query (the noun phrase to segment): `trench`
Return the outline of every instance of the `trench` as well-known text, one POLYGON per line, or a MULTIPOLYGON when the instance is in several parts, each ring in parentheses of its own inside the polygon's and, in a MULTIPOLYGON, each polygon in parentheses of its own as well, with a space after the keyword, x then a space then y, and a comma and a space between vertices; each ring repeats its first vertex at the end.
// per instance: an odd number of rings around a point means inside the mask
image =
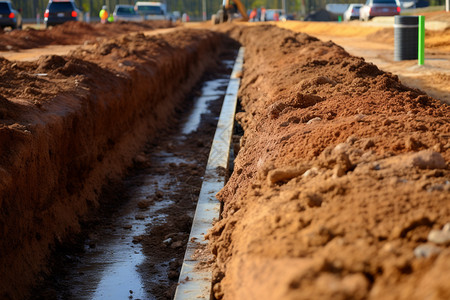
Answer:
POLYGON ((221 55, 219 67, 213 72, 206 72, 201 81, 187 97, 186 102, 192 102, 190 109, 178 113, 177 120, 172 126, 147 143, 144 150, 134 160, 134 165, 122 182, 113 184, 105 188, 101 197, 103 205, 96 215, 85 222, 82 233, 73 244, 60 245, 54 255, 51 275, 45 275, 44 283, 35 288, 32 299, 171 299, 174 295, 184 255, 212 141, 237 51, 237 49, 229 49, 221 55))

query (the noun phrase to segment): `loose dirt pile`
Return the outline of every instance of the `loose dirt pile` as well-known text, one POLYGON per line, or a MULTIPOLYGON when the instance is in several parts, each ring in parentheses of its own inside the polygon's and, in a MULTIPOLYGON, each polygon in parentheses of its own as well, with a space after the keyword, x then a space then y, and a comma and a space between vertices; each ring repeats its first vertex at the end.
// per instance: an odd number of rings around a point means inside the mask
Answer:
POLYGON ((245 131, 232 177, 217 197, 225 203, 222 218, 208 235, 212 243, 212 251, 217 257, 214 290, 217 299, 414 299, 450 299, 448 280, 450 273, 449 225, 450 207, 450 108, 429 97, 422 92, 402 85, 396 76, 381 71, 361 58, 353 57, 331 42, 325 43, 307 35, 267 26, 243 27, 228 25, 221 28, 246 46, 245 62, 240 97, 244 111, 236 116, 245 131))
POLYGON ((0 299, 21 299, 26 295, 28 286, 36 280, 36 274, 45 268, 46 259, 54 244, 61 242, 79 230, 79 219, 96 208, 102 185, 116 181, 132 163, 132 158, 139 152, 142 145, 168 124, 187 93, 199 79, 205 68, 215 60, 221 48, 222 35, 200 30, 181 30, 163 35, 147 37, 142 34, 131 34, 115 39, 96 42, 90 51, 84 50, 75 51, 71 56, 45 56, 32 63, 13 62, 0 58, 0 231, 2 235, 0 242, 0 299))
POLYGON ((24 30, 17 30, 9 32, 0 31, 0 51, 16 51, 20 49, 27 49, 41 47, 48 45, 74 45, 88 43, 92 43, 101 38, 110 38, 130 32, 143 31, 147 31, 155 29, 172 27, 172 23, 168 21, 125 22, 121 21, 112 23, 104 24, 97 23, 93 24, 89 24, 82 22, 68 22, 58 26, 45 30, 36 30, 32 28, 28 28, 24 30))

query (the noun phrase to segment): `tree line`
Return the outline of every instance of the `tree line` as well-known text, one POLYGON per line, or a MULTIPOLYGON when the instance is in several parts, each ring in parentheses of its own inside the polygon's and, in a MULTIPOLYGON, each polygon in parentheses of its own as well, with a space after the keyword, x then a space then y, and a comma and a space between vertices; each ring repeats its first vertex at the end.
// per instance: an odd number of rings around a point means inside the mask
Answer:
MULTIPOLYGON (((268 9, 280 9, 285 6, 287 13, 294 14, 300 16, 319 9, 324 8, 327 3, 364 3, 366 0, 240 0, 248 10, 254 8, 264 7, 268 9)), ((203 15, 203 10, 206 9, 207 16, 208 20, 212 14, 216 13, 222 4, 222 0, 163 0, 159 2, 165 3, 169 12, 178 11, 181 13, 187 13, 191 18, 191 20, 201 20, 203 15)), ((90 16, 97 16, 103 5, 107 5, 110 11, 114 10, 115 5, 120 4, 127 4, 134 5, 136 0, 75 0, 77 7, 85 12, 90 12, 90 16)), ((13 6, 17 9, 21 9, 24 18, 35 18, 38 13, 42 19, 49 0, 12 0, 13 6)), ((445 0, 429 0, 431 5, 443 5, 445 0)))

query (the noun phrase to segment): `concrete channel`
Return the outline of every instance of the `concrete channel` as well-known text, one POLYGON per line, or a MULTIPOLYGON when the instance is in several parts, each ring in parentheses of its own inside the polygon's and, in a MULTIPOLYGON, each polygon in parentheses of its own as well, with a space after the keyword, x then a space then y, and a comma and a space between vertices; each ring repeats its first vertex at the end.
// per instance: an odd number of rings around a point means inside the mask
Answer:
POLYGON ((177 132, 157 142, 153 148, 147 151, 150 158, 137 164, 151 164, 150 168, 126 178, 124 182, 127 201, 111 214, 107 223, 93 228, 83 246, 82 254, 68 255, 68 262, 63 271, 64 275, 58 275, 58 284, 51 287, 49 292, 47 287, 37 292, 37 299, 158 299, 167 298, 168 290, 165 294, 160 291, 173 285, 173 270, 182 266, 181 273, 175 299, 197 299, 202 295, 208 300, 211 288, 211 270, 203 268, 200 272, 197 267, 205 258, 192 259, 192 255, 198 252, 199 246, 207 246, 203 236, 219 216, 220 205, 214 196, 225 184, 225 170, 228 166, 235 111, 243 59, 243 48, 240 49, 236 61, 225 59, 220 63, 227 69, 233 69, 231 75, 220 74, 203 82, 199 95, 194 100, 192 109, 188 117, 180 121, 180 128, 177 132), (192 174, 197 174, 194 166, 201 164, 195 155, 187 153, 190 145, 199 143, 197 133, 201 128, 204 114, 211 114, 209 105, 223 99, 223 103, 211 149, 203 149, 210 152, 205 173, 197 175, 200 194, 198 199, 189 199, 190 195, 184 195, 184 199, 180 201, 180 197, 191 184, 192 174), (194 219, 189 239, 181 234, 176 232, 167 236, 156 242, 159 246, 164 243, 168 253, 184 248, 178 244, 189 241, 183 263, 178 265, 176 259, 168 255, 164 258, 153 256, 152 246, 155 242, 145 240, 145 236, 152 235, 153 231, 178 221, 180 216, 172 216, 170 212, 182 202, 190 202, 192 209, 186 208, 183 214, 194 219), (187 276, 193 280, 184 281, 187 276), (196 204, 195 217, 193 212, 196 204))
POLYGON ((229 158, 234 124, 234 118, 236 110, 238 90, 240 85, 240 75, 242 71, 244 48, 241 48, 237 57, 226 93, 208 161, 201 190, 198 201, 193 223, 185 256, 180 274, 179 281, 174 300, 201 299, 211 299, 212 272, 210 267, 204 265, 211 259, 207 253, 205 247, 207 243, 203 237, 212 226, 214 221, 219 219, 220 215, 220 203, 214 196, 224 187, 226 179, 226 172, 222 171, 228 169, 229 158))

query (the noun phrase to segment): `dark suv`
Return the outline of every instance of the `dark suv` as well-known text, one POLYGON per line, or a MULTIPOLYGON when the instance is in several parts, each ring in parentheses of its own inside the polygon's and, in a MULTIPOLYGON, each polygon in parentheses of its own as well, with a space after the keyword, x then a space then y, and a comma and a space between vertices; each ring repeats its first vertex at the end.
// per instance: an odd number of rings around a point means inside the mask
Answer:
POLYGON ((46 28, 56 25, 64 23, 68 21, 78 21, 80 14, 80 12, 75 5, 74 1, 58 1, 54 0, 54 1, 50 0, 48 4, 47 8, 44 14, 44 23, 46 28))
POLYGON ((10 1, 0 1, 0 26, 2 29, 6 27, 10 27, 13 29, 21 29, 22 27, 22 18, 19 12, 14 9, 13 9, 12 5, 10 1))

